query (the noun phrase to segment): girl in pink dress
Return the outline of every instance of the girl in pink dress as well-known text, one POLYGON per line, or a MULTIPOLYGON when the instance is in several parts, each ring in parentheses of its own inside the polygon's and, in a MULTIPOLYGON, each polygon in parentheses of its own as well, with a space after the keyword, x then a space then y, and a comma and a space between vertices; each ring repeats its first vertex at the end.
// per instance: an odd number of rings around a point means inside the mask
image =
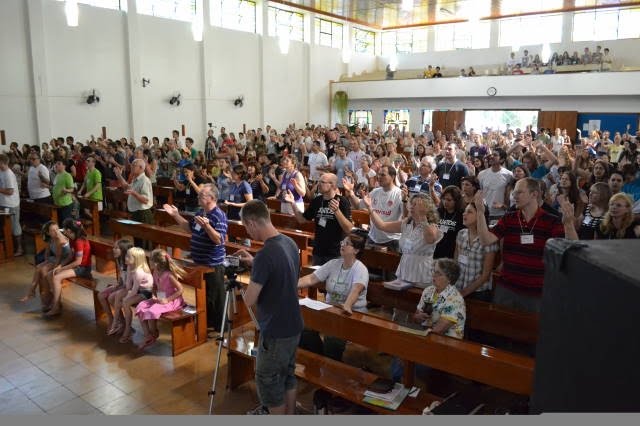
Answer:
POLYGON ((153 271, 153 297, 138 304, 136 308, 136 313, 141 324, 144 334, 144 341, 139 345, 139 349, 143 349, 154 344, 160 334, 157 327, 157 321, 163 313, 175 311, 181 309, 184 303, 182 296, 183 291, 183 287, 179 280, 185 275, 185 271, 162 249, 156 249, 151 253, 150 260, 150 264, 153 271))

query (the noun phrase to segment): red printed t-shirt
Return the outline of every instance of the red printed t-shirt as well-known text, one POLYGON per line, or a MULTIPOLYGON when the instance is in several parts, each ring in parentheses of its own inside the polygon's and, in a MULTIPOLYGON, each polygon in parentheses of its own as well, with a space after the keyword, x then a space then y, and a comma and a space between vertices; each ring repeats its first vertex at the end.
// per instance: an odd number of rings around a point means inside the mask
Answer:
POLYGON ((520 210, 506 213, 490 231, 503 241, 503 268, 501 280, 502 284, 514 290, 528 293, 532 295, 541 295, 544 278, 543 254, 546 241, 551 238, 564 238, 564 228, 559 218, 552 216, 539 207, 531 220, 527 223, 520 210), (522 244, 521 234, 533 234, 533 244, 522 244))
POLYGON ((91 267, 91 249, 90 244, 88 240, 83 238, 79 238, 74 241, 74 251, 77 257, 78 253, 82 253, 82 258, 81 262, 79 266, 87 267, 91 267))

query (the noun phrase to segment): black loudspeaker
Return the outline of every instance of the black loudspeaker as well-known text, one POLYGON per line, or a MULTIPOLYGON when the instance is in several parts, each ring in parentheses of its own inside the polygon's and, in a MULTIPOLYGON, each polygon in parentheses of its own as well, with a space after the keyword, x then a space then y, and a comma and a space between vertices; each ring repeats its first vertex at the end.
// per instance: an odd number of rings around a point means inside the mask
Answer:
POLYGON ((585 241, 582 247, 567 248, 567 240, 550 240, 546 245, 544 257, 545 265, 544 291, 540 316, 540 333, 537 347, 533 395, 531 399, 532 413, 554 412, 640 412, 640 240, 585 241))

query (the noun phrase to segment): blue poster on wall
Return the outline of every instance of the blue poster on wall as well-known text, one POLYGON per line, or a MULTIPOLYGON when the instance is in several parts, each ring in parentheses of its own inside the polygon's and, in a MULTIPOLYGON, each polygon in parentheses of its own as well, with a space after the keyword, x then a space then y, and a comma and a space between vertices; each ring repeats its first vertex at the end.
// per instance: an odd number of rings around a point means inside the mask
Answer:
POLYGON ((622 114, 612 113, 579 113, 577 117, 578 127, 582 132, 582 136, 586 137, 590 131, 595 130, 609 131, 612 139, 615 132, 625 133, 628 129, 629 133, 633 135, 638 129, 640 114, 634 113, 626 113, 622 114))

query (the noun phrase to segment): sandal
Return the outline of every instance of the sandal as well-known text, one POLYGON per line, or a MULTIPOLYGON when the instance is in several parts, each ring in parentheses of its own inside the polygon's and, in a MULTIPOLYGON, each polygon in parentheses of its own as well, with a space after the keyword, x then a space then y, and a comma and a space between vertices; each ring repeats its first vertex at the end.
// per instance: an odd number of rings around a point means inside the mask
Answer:
POLYGON ((124 335, 120 337, 119 342, 124 344, 127 343, 132 343, 132 337, 129 333, 129 335, 124 335))
POLYGON ((124 328, 122 324, 118 323, 113 326, 107 331, 107 335, 111 336, 119 333, 122 332, 123 328, 124 328))
POLYGON ((20 302, 25 303, 29 300, 35 297, 35 291, 30 291, 29 293, 20 299, 19 300, 20 302))
POLYGON ((153 345, 156 342, 157 338, 151 335, 152 336, 148 336, 142 344, 138 345, 138 349, 141 350, 143 350, 148 347, 153 345))

